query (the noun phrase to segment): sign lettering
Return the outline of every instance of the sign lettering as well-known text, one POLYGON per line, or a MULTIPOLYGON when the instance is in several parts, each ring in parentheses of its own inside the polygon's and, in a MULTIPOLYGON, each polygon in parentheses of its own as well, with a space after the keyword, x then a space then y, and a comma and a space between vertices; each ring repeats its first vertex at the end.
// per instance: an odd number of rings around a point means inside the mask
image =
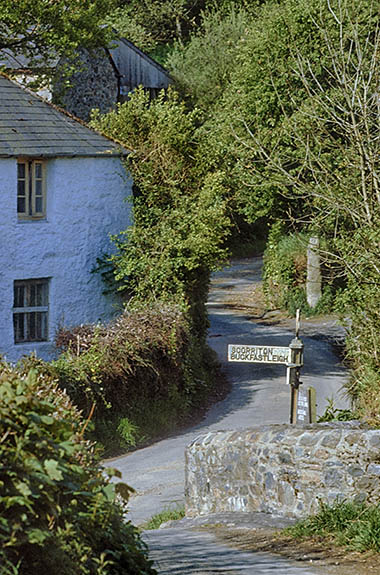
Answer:
POLYGON ((309 423, 310 419, 309 410, 309 393, 307 389, 299 388, 298 391, 297 404, 296 423, 309 423))
POLYGON ((286 364, 290 363, 290 348, 288 347, 265 346, 247 345, 242 345, 228 344, 228 361, 260 363, 279 364, 286 364))

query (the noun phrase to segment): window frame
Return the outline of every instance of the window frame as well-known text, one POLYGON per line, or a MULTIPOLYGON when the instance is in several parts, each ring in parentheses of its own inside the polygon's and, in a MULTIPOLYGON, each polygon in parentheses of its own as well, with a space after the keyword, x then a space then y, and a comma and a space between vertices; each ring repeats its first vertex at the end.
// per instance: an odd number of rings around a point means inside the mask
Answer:
MULTIPOLYGON (((50 282, 49 278, 33 278, 35 279, 14 280, 13 285, 13 306, 12 310, 14 343, 17 345, 22 344, 44 342, 49 341, 49 286, 50 282), (32 289, 40 285, 43 285, 42 300, 39 305, 29 305, 32 298, 32 289), (22 305, 19 305, 19 295, 16 290, 21 287, 24 288, 22 296, 22 305), (22 330, 20 326, 22 321, 22 330)), ((34 297, 38 297, 35 292, 34 297)))
POLYGON ((19 220, 40 220, 46 218, 46 161, 40 158, 18 158, 17 163, 17 215, 19 220), (19 201, 22 197, 25 203, 23 212, 19 208, 19 201), (24 165, 24 174, 22 178, 19 173, 19 166, 24 165), (23 182, 24 193, 20 195, 20 183, 23 182), (41 176, 37 175, 37 166, 41 166, 41 176), (38 198, 41 200, 41 210, 37 209, 38 198), (41 182, 40 189, 37 182, 41 182))

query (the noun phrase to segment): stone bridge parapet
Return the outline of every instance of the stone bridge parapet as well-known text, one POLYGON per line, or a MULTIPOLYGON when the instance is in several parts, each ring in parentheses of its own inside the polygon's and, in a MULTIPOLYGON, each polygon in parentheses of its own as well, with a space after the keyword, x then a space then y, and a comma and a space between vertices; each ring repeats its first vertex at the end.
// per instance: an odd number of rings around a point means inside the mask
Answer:
POLYGON ((194 440, 186 449, 186 511, 188 516, 193 516, 219 512, 243 511, 248 512, 256 511, 291 517, 303 517, 317 511, 319 501, 331 504, 337 500, 351 500, 378 503, 380 499, 380 429, 371 429, 357 422, 344 422, 307 425, 300 427, 287 424, 262 426, 238 431, 225 431, 211 432, 194 440))

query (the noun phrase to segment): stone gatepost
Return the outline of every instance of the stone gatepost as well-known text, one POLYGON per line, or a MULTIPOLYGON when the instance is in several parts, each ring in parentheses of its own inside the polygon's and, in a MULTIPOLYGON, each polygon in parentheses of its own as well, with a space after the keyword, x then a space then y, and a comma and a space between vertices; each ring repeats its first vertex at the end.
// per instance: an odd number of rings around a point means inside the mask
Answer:
POLYGON ((320 264, 319 243, 319 237, 310 237, 307 252, 307 274, 306 285, 307 303, 311 308, 315 308, 322 295, 322 281, 320 264))

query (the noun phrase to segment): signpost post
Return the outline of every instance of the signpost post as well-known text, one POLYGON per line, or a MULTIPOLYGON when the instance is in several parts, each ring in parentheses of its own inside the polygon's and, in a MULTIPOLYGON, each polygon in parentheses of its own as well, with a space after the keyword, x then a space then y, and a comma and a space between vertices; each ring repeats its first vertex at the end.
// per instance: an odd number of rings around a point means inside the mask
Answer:
POLYGON ((246 345, 228 344, 228 361, 271 364, 280 364, 285 365, 287 369, 286 376, 286 381, 290 388, 291 392, 290 405, 290 424, 303 423, 311 423, 315 422, 315 391, 312 387, 307 390, 301 389, 300 372, 303 362, 303 351, 304 347, 303 343, 299 337, 300 323, 300 311, 297 309, 296 322, 296 330, 295 337, 290 343, 288 347, 272 346, 246 345))

